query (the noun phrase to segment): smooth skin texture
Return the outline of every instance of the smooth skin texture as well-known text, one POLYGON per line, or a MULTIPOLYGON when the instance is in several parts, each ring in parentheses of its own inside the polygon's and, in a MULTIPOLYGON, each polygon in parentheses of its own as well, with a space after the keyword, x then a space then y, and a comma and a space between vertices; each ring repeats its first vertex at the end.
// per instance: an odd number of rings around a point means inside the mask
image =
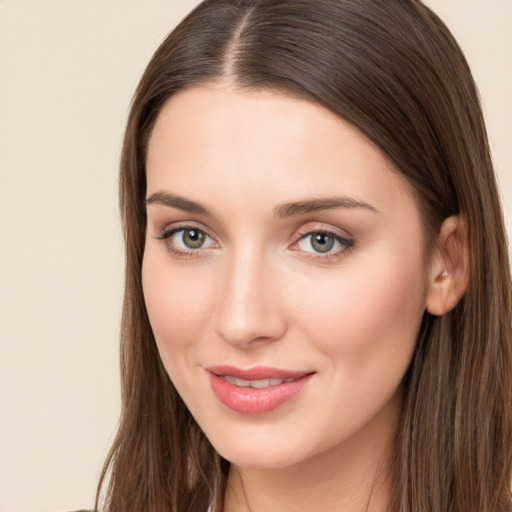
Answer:
MULTIPOLYGON (((422 226, 415 198, 406 180, 395 171, 383 153, 354 128, 317 104, 267 91, 240 91, 228 83, 212 83, 187 89, 169 99, 158 118, 150 139, 147 158, 147 235, 143 266, 143 286, 149 316, 163 363, 183 400, 217 451, 232 463, 224 512, 321 510, 382 511, 387 498, 386 469, 401 399, 400 384, 411 359, 420 323, 429 301, 439 315, 450 305, 442 290, 453 292, 451 275, 444 275, 442 247, 427 259, 422 226), (314 376, 298 394, 273 411, 253 415, 234 412, 216 398, 210 384, 208 366, 231 365, 245 370, 259 366, 314 372, 314 376)), ((456 236, 461 223, 455 216, 446 230, 449 240, 456 236)))

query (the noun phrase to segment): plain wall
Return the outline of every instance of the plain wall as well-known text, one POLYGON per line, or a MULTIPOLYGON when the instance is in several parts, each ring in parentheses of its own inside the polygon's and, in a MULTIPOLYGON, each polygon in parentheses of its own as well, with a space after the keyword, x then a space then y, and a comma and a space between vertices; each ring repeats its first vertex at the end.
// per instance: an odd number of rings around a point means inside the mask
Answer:
MULTIPOLYGON (((0 0, 0 512, 36 512, 91 507, 101 466, 114 434, 119 411, 118 335, 122 295, 123 254, 117 207, 117 170, 122 134, 131 95, 145 66, 161 39, 197 1, 191 0, 0 0)), ((512 144, 510 124, 512 117, 512 0, 428 0, 428 4, 447 22, 465 51, 482 94, 495 161, 502 189, 509 231, 512 224, 512 144)))

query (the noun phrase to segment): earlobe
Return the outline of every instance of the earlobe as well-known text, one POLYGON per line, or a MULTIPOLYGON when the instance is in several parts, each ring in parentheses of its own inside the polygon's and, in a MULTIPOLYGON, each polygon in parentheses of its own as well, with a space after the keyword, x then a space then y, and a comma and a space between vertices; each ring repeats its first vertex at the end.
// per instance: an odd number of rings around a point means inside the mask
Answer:
POLYGON ((436 246, 432 254, 428 277, 428 285, 426 299, 426 309, 431 315, 441 316, 453 309, 467 290, 469 279, 469 253, 467 227, 466 219, 461 215, 447 217, 442 224, 436 246))

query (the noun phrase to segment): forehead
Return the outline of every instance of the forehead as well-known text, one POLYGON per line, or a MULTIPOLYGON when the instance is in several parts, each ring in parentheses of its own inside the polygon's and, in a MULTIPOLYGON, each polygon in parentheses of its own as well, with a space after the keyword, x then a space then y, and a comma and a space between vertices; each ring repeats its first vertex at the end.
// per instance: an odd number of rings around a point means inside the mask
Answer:
POLYGON ((271 196, 278 202, 286 202, 305 196, 324 196, 335 190, 339 193, 361 196, 368 202, 375 201, 392 205, 398 195, 411 196, 411 188, 406 179, 396 172, 386 155, 354 127, 323 107, 313 102, 270 91, 241 91, 222 84, 207 84, 183 90, 169 99, 158 116, 149 140, 147 159, 148 192, 156 192, 159 188, 178 190, 182 193, 193 189, 204 201, 234 193, 233 200, 249 202, 260 193, 267 198, 271 196), (209 184, 209 194, 204 184, 209 184))

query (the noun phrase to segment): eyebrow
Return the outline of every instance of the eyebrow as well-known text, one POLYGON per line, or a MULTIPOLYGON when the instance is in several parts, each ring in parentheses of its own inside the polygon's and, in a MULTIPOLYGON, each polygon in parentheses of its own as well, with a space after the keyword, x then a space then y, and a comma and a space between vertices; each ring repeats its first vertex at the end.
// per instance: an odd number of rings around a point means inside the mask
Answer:
MULTIPOLYGON (((285 218, 293 216, 303 215, 320 211, 339 208, 350 209, 362 208, 372 212, 379 213, 378 209, 366 202, 345 196, 330 197, 286 203, 275 207, 275 218, 285 218)), ((213 214, 209 208, 202 204, 167 192, 157 192, 150 195, 145 201, 146 206, 154 204, 170 207, 212 218, 213 214)))
POLYGON ((338 196, 332 197, 286 203, 277 207, 275 211, 275 216, 278 218, 284 218, 292 216, 308 214, 320 211, 339 208, 350 209, 362 208, 375 213, 379 213, 378 209, 366 202, 345 196, 338 196))
POLYGON ((203 205, 194 201, 172 194, 164 192, 157 192, 146 198, 145 202, 146 206, 154 204, 166 206, 182 210, 187 212, 199 214, 204 216, 211 217, 212 213, 210 209, 203 205))

